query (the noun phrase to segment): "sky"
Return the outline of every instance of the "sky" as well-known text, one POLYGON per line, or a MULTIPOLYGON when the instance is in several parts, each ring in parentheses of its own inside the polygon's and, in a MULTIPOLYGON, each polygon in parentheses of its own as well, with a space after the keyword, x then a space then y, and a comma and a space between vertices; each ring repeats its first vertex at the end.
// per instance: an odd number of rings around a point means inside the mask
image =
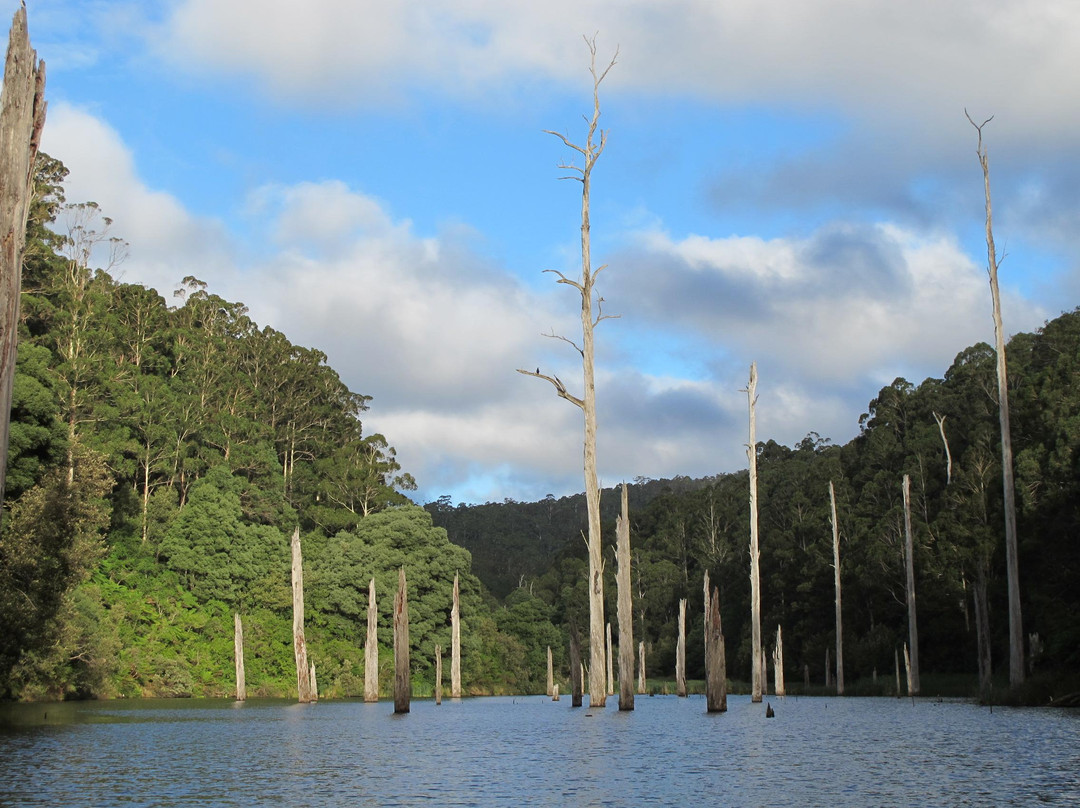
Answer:
POLYGON ((1070 0, 547 0, 395 0, 27 0, 30 41, 46 64, 48 113, 42 149, 68 166, 67 200, 97 202, 130 250, 114 276, 155 288, 170 302, 182 278, 193 275, 296 343, 323 351, 351 390, 373 397, 363 429, 384 434, 418 484, 415 501, 530 501, 582 491, 582 413, 545 382, 514 371, 541 368, 581 395, 581 357, 558 335, 580 341, 579 297, 545 269, 580 277, 581 183, 560 179, 575 155, 549 129, 583 144, 593 101, 586 37, 595 39, 599 70, 616 59, 598 93, 607 144, 592 173, 592 257, 607 318, 596 328, 600 483, 735 471, 746 466, 748 367, 758 363, 757 438, 793 445, 812 432, 839 444, 854 438, 869 401, 896 378, 941 377, 962 348, 994 338, 987 273, 983 182, 970 115, 986 125, 1006 333, 1030 331, 1080 302, 1080 5, 1070 0))

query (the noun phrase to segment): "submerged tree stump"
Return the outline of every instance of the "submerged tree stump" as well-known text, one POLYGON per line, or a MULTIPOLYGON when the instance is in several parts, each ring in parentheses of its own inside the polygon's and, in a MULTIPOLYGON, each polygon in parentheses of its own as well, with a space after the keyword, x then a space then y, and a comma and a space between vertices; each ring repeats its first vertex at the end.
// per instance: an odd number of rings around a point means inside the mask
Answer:
POLYGON ((775 695, 779 697, 784 697, 786 693, 784 674, 783 651, 781 625, 777 626, 776 642, 773 654, 774 677, 775 687, 775 695))
POLYGON ((647 686, 646 679, 645 652, 645 645, 644 641, 639 641, 639 657, 638 680, 638 694, 645 694, 647 686))
POLYGON ((234 613, 234 652, 236 695, 236 701, 246 701, 246 679, 244 661, 243 636, 242 622, 239 613, 234 613))
POLYGON ((436 669, 435 682, 434 697, 436 705, 441 705, 442 701, 442 649, 440 645, 436 643, 435 648, 435 665, 436 669))
POLYGON ((399 584, 394 604, 394 652, 395 666, 394 689, 394 712, 398 714, 410 712, 411 688, 409 649, 409 619, 405 570, 402 566, 399 570, 399 584))
POLYGON ((706 660, 705 658, 707 712, 723 712, 727 710, 726 669, 725 641, 722 631, 719 603, 719 591, 714 589, 713 593, 706 600, 705 632, 706 660))
POLYGON ((372 576, 369 585, 369 597, 367 617, 367 632, 365 648, 365 687, 364 698, 365 702, 377 702, 379 698, 379 685, 378 678, 379 656, 377 636, 377 619, 378 615, 376 604, 375 580, 372 576))
POLYGON ((616 580, 617 592, 617 616, 619 629, 619 710, 624 711, 634 710, 634 662, 633 617, 631 595, 631 568, 630 535, 628 513, 628 488, 624 482, 622 489, 621 513, 617 520, 616 527, 617 541, 616 546, 617 568, 616 580))

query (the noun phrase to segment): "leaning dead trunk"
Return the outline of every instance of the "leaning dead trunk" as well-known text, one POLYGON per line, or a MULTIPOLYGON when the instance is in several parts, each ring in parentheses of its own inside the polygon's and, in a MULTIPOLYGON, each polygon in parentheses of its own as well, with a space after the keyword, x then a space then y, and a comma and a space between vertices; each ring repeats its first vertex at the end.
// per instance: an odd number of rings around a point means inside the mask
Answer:
POLYGON ((375 587, 375 580, 372 576, 369 585, 369 599, 367 617, 367 632, 365 650, 365 702, 377 702, 379 698, 378 670, 379 660, 377 638, 377 613, 375 587))
POLYGON ((436 643, 435 650, 436 676, 434 693, 434 697, 436 705, 441 705, 442 701, 442 680, 443 676, 442 669, 442 647, 436 643))
POLYGON ((646 694, 646 684, 645 647, 644 640, 639 643, 639 658, 638 681, 638 694, 646 694))
POLYGON ((783 648, 781 626, 777 625, 776 641, 773 653, 773 658, 775 689, 775 695, 783 698, 786 694, 784 675, 783 648))
POLYGON ((554 690, 553 656, 551 647, 547 645, 547 694, 550 698, 553 694, 554 690))
POLYGON ((628 510, 628 486, 623 482, 622 490, 621 513, 616 522, 616 547, 617 567, 616 578, 617 600, 617 616, 619 627, 619 709, 625 711, 634 710, 634 655, 630 541, 628 510))
POLYGON ((829 487, 833 545, 835 600, 836 665, 837 696, 844 694, 843 643, 841 596, 840 558, 839 551, 839 534, 837 516, 835 492, 833 483, 830 479, 829 487))
POLYGON ((27 27, 26 10, 24 5, 15 13, 10 31, 0 106, 0 507, 3 503, 9 440, 10 412, 17 354, 23 252, 28 215, 33 189, 33 172, 41 133, 45 118, 45 67, 31 47, 27 27))
POLYGON ((395 664, 394 695, 395 713, 406 713, 410 712, 411 688, 409 646, 409 623, 406 578, 403 566, 399 571, 399 585, 394 604, 394 654, 395 664))
POLYGON ((452 632, 451 686, 451 698, 461 698, 462 693, 461 678, 460 618, 460 598, 459 577, 456 572, 453 589, 453 601, 451 614, 452 632))
POLYGON ((905 541, 906 584, 906 595, 908 615, 910 651, 909 695, 916 695, 920 692, 918 654, 918 634, 916 618, 916 606, 914 582, 913 549, 913 536, 911 522, 910 499, 910 478, 906 473, 903 477, 903 490, 905 541))
POLYGON ((235 667, 236 701, 246 701, 246 681, 244 661, 243 635, 242 622, 239 613, 234 613, 234 655, 235 667))
POLYGON ((751 366, 747 391, 749 406, 749 442, 747 446, 747 454, 749 463, 750 507, 750 553, 752 668, 752 702, 761 703, 763 690, 761 625, 760 616, 760 583, 758 533, 758 506, 756 444, 756 422, 757 378, 756 361, 751 366))
POLYGON ((687 697, 685 658, 686 644, 686 615, 687 599, 680 599, 679 606, 678 633, 676 660, 676 685, 677 695, 681 697, 687 697))
POLYGON ((726 672, 726 658, 724 637, 722 631, 719 604, 719 593, 715 589, 712 594, 706 598, 705 637, 706 657, 705 661, 707 712, 722 712, 727 710, 726 672))
POLYGON ((299 527, 295 527, 291 542, 292 566, 293 624, 294 652, 297 673, 298 693, 298 702, 307 703, 312 701, 310 682, 310 668, 308 660, 304 630, 304 600, 301 547, 299 527))

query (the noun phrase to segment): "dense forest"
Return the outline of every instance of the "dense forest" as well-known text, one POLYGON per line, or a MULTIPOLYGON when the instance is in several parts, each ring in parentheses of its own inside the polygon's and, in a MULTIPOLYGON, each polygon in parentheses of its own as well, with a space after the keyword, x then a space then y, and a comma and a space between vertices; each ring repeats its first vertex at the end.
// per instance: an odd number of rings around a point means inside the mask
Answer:
MULTIPOLYGON (((232 614, 244 615, 249 694, 294 696, 288 535, 299 524, 304 552, 308 642, 323 696, 362 696, 368 580, 376 578, 383 691, 390 684, 392 591, 401 565, 409 578, 413 678, 418 695, 432 688, 434 645, 449 646, 452 581, 462 576, 463 680, 467 693, 543 692, 547 645, 565 674, 568 632, 587 626, 584 496, 456 506, 446 497, 420 508, 407 498, 414 485, 385 436, 362 431, 368 398, 348 389, 318 350, 293 345, 284 334, 252 322, 243 304, 221 299, 194 277, 182 279, 172 306, 154 290, 117 281, 111 274, 125 247, 98 206, 65 204, 62 163, 40 154, 25 258, 19 347, 0 550, 0 697, 34 698, 228 695, 232 690, 232 614)), ((856 438, 841 447, 811 433, 795 447, 758 443, 763 624, 767 636, 782 624, 789 689, 824 683, 825 652, 835 644, 829 482, 836 486, 843 586, 845 662, 850 692, 886 692, 899 645, 907 638, 901 478, 911 479, 923 691, 952 676, 971 694, 976 688, 976 603, 989 604, 989 639, 995 671, 1004 670, 1007 641, 994 351, 982 343, 963 350, 940 379, 892 382, 870 402, 856 438)), ((1019 515, 1021 590, 1033 688, 1060 690, 1080 665, 1080 524, 1080 311, 1011 339, 1008 352, 1019 515)), ((635 630, 646 643, 649 677, 672 677, 679 598, 690 598, 689 674, 702 674, 702 575, 707 571, 720 588, 730 679, 746 681, 750 673, 748 482, 745 470, 704 479, 636 480, 630 485, 635 630)), ((605 547, 614 548, 615 491, 602 496, 605 547)), ((614 617, 614 581, 606 610, 614 617)))

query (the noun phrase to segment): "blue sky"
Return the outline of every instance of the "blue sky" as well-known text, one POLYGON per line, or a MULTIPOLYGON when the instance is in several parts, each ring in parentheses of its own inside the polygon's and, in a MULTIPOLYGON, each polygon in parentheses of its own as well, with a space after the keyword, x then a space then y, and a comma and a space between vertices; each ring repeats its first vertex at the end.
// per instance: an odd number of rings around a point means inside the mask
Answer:
POLYGON ((1066 2, 886 0, 644 0, 368 2, 364 0, 27 0, 31 41, 47 64, 48 118, 42 147, 69 167, 68 201, 97 200, 131 250, 116 274, 170 295, 182 277, 195 275, 298 343, 322 349, 353 390, 374 396, 364 429, 384 433, 420 486, 419 502, 450 494, 455 501, 532 500, 581 490, 580 412, 514 368, 540 366, 567 381, 581 376, 573 349, 540 333, 576 334, 578 302, 543 269, 579 272, 580 184, 560 180, 559 163, 573 156, 546 128, 582 141, 592 98, 584 34, 595 33, 600 61, 620 55, 601 90, 602 119, 610 140, 593 174, 593 255, 607 312, 621 314, 598 329, 599 458, 602 481, 727 472, 745 465, 746 381, 751 360, 759 365, 758 437, 793 444, 812 430, 839 443, 852 438, 869 399, 899 375, 916 382, 942 374, 960 349, 993 336, 985 269, 982 180, 965 106, 988 127, 997 242, 1009 253, 1002 267, 1006 331, 1030 330, 1080 303, 1080 8, 1066 2))

